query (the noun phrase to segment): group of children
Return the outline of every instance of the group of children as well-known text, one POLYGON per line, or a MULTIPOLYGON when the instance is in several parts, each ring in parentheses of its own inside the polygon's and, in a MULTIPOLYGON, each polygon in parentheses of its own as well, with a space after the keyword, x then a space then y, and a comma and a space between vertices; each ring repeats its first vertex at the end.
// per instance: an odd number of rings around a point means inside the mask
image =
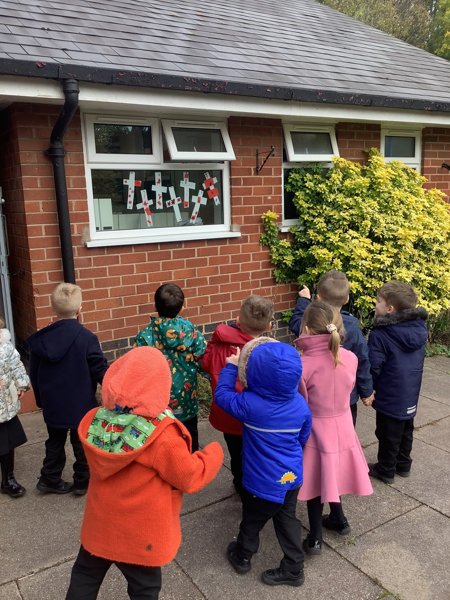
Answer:
MULTIPOLYGON (((197 377, 199 371, 209 374, 213 395, 210 416, 212 426, 223 433, 230 454, 233 483, 242 501, 242 518, 237 539, 228 545, 226 556, 235 571, 243 575, 251 569, 251 557, 258 551, 260 531, 272 519, 283 556, 278 567, 263 571, 262 581, 268 585, 301 585, 304 580, 303 568, 304 554, 320 555, 322 547, 322 526, 345 536, 352 530, 342 508, 342 494, 369 495, 372 491, 369 476, 392 484, 395 474, 406 477, 410 474, 413 425, 420 388, 427 335, 425 310, 416 307, 417 297, 410 285, 390 281, 378 291, 373 327, 367 343, 354 316, 341 310, 349 298, 349 284, 344 272, 330 271, 319 280, 314 301, 307 287, 302 289, 289 325, 296 338, 293 346, 267 337, 273 317, 273 302, 255 294, 244 300, 235 323, 218 325, 207 345, 201 332, 181 315, 184 304, 184 293, 175 283, 162 284, 155 293, 156 316, 136 337, 135 347, 108 367, 96 335, 79 323, 81 288, 71 284, 58 284, 51 297, 56 320, 29 338, 31 383, 48 429, 44 461, 37 487, 40 492, 83 495, 88 490, 79 554, 74 564, 66 600, 94 600, 110 564, 115 563, 127 579, 130 598, 157 599, 161 588, 161 566, 173 560, 180 544, 180 512, 183 492, 196 492, 215 478, 224 458, 221 446, 215 441, 199 451, 197 377), (358 398, 376 410, 376 433, 379 443, 377 464, 367 464, 355 430, 358 398), (66 457, 64 449, 68 431, 75 456, 73 484, 62 480, 66 457), (302 544, 296 500, 306 500, 310 531, 302 544), (102 383, 102 405, 98 406, 95 388, 102 383), (329 503, 330 513, 323 517, 323 503, 329 503)), ((6 329, 0 330, 0 461, 2 469, 1 493, 21 497, 26 491, 15 479, 13 470, 14 448, 27 441, 17 416, 20 396, 31 384, 6 329)))

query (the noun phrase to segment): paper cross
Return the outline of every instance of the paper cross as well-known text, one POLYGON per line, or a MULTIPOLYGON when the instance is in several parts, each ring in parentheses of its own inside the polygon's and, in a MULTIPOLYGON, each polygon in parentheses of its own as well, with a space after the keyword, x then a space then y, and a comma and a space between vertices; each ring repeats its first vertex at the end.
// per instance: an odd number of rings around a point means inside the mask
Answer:
POLYGON ((207 203, 207 198, 203 197, 204 191, 200 190, 197 196, 192 196, 192 201, 195 205, 192 214, 190 218, 190 222, 195 224, 195 223, 197 219, 200 207, 201 204, 206 205, 207 203))
POLYGON ((166 206, 169 207, 173 207, 177 223, 178 221, 179 223, 182 219, 179 206, 180 205, 182 201, 180 197, 177 197, 175 191, 174 187, 169 187, 169 191, 171 198, 171 199, 166 201, 166 206))
POLYGON ((184 194, 183 207, 188 209, 189 205, 189 191, 190 189, 194 190, 196 186, 195 182, 193 182, 189 181, 189 172, 183 172, 183 179, 184 180, 180 181, 180 186, 185 189, 184 190, 184 194))
POLYGON ((209 199, 214 199, 214 203, 217 205, 220 205, 219 192, 215 186, 217 182, 217 178, 210 176, 209 172, 204 172, 205 180, 203 183, 203 189, 207 190, 207 194, 209 199))
POLYGON ((129 210, 133 209, 135 189, 135 187, 141 187, 142 183, 141 180, 135 180, 135 172, 130 172, 128 179, 123 179, 123 184, 128 186, 127 209, 129 210))
POLYGON ((147 192, 146 190, 141 190, 142 203, 136 205, 137 209, 143 208, 146 215, 146 219, 148 227, 149 226, 153 226, 152 215, 150 208, 150 205, 153 205, 153 201, 152 199, 148 199, 147 192))
POLYGON ((162 180, 161 177, 161 172, 155 172, 155 185, 152 185, 152 191, 156 191, 156 209, 162 209, 163 207, 163 203, 162 194, 167 191, 167 187, 161 185, 162 180))

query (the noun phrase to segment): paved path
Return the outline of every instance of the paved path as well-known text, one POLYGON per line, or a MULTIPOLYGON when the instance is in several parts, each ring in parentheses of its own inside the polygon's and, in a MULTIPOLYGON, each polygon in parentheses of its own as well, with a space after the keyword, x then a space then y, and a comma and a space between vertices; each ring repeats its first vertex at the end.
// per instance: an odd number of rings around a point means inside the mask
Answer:
MULTIPOLYGON (((392 487, 376 481, 374 485, 374 495, 368 498, 345 498, 345 509, 353 530, 349 538, 326 532, 323 555, 318 557, 307 557, 305 568, 306 582, 301 588, 271 588, 259 582, 261 571, 278 565, 280 551, 270 524, 263 532, 260 551, 254 558, 252 571, 246 577, 235 574, 224 558, 226 546, 236 533, 240 517, 240 506, 232 487, 228 461, 213 484, 199 494, 185 497, 182 520, 184 541, 174 562, 163 569, 163 589, 159 600, 269 600, 273 599, 342 600, 450 600, 450 358, 437 357, 427 360, 413 448, 413 473, 409 479, 397 478, 392 487)), ((22 417, 30 441, 17 452, 17 476, 29 491, 24 498, 16 500, 0 495, 0 600, 64 600, 71 566, 78 549, 78 535, 85 498, 69 496, 40 495, 34 488, 42 459, 45 430, 40 412, 22 417)), ((360 406, 357 429, 368 460, 374 460, 376 453, 374 410, 360 406)), ((128 598, 124 581, 116 569, 111 568, 99 596, 99 600, 124 600, 128 598)), ((200 424, 202 443, 219 437, 206 420, 200 424)), ((305 506, 300 503, 298 511, 303 523, 307 523, 305 506)))

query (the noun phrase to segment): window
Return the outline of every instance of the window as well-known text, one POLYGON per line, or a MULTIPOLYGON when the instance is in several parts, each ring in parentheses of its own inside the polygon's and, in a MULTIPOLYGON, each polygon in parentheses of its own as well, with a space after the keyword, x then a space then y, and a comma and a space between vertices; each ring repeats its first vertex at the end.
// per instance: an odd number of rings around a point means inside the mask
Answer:
POLYGON ((421 133, 417 131, 397 130, 382 130, 381 141, 381 154, 385 157, 386 163, 394 160, 398 160, 415 169, 420 172, 421 158, 421 133))
POLYGON ((339 152, 334 129, 333 127, 315 126, 308 126, 284 124, 284 140, 285 146, 283 166, 283 204, 282 227, 287 228, 298 223, 297 212, 293 200, 294 194, 284 189, 290 173, 293 168, 307 167, 308 165, 320 163, 327 169, 331 167, 331 160, 333 156, 339 156, 339 152))
POLYGON ((90 239, 86 245, 93 246, 169 241, 215 237, 233 237, 241 234, 230 229, 229 164, 221 158, 230 151, 234 156, 225 123, 195 124, 170 125, 170 136, 163 137, 159 119, 134 119, 86 115, 85 122, 86 168, 90 218, 90 239))
POLYGON ((225 123, 200 123, 180 121, 173 121, 163 120, 162 123, 167 144, 171 160, 234 160, 235 156, 225 123))

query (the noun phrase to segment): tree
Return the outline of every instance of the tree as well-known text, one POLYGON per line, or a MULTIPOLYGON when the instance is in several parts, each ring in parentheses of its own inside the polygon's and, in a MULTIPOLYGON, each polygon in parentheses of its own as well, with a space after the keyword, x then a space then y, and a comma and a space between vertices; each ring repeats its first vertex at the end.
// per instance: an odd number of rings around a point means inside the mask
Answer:
POLYGON ((333 167, 326 173, 319 165, 311 169, 293 169, 286 188, 295 193, 294 202, 298 212, 300 225, 291 228, 291 238, 280 237, 277 225, 277 215, 270 211, 262 217, 264 230, 260 242, 269 247, 275 278, 280 283, 294 282, 312 287, 324 272, 333 269, 345 271, 351 284, 352 311, 365 322, 373 312, 373 304, 377 289, 388 280, 400 280, 412 284, 418 292, 421 305, 435 315, 450 307, 450 207, 443 199, 443 193, 436 189, 423 189, 425 178, 416 171, 400 162, 385 163, 378 150, 371 149, 367 163, 363 165, 341 158, 335 158, 333 167))
POLYGON ((450 59, 450 0, 319 0, 320 2, 376 28, 381 30, 420 48, 426 49, 444 58, 450 59))

